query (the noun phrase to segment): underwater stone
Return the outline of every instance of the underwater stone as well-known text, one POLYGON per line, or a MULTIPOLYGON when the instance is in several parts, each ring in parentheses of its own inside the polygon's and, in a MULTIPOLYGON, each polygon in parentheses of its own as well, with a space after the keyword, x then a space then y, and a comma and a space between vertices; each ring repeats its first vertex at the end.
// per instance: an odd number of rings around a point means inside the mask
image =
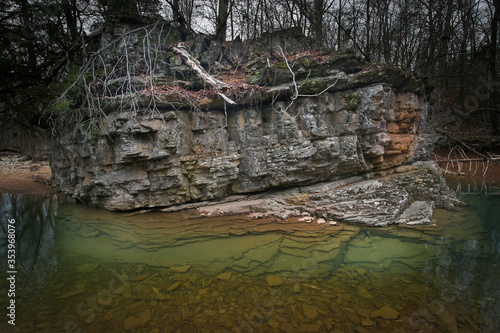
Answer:
POLYGON ((146 309, 141 313, 139 317, 130 317, 125 319, 123 323, 124 325, 125 330, 128 330, 137 328, 143 326, 149 322, 151 318, 151 313, 149 309, 146 309))
POLYGON ((358 295, 367 299, 369 299, 371 300, 375 298, 363 287, 361 285, 358 289, 357 295, 358 295))
POLYGON ((191 267, 191 265, 182 265, 184 266, 180 266, 170 267, 170 271, 176 272, 179 273, 184 273, 188 271, 191 267))
POLYGON ((265 278, 269 286, 273 287, 275 286, 279 286, 284 284, 284 282, 280 276, 276 275, 270 275, 272 276, 268 276, 265 278))
POLYGON ((86 263, 88 264, 83 264, 78 266, 77 269, 77 273, 87 273, 92 272, 100 265, 96 263, 86 263))
POLYGON ((230 279, 232 274, 229 270, 228 272, 225 272, 220 274, 215 277, 220 280, 226 281, 230 279))
POLYGON ((371 318, 376 318, 380 317, 384 319, 397 319, 400 313, 388 306, 385 306, 371 313, 371 318))
POLYGON ((306 318, 311 319, 316 319, 318 316, 319 315, 317 307, 312 305, 307 304, 303 304, 303 311, 306 318))
POLYGON ((181 284, 181 282, 179 281, 177 282, 176 282, 172 284, 167 288, 167 292, 173 291, 174 290, 178 288, 181 284))

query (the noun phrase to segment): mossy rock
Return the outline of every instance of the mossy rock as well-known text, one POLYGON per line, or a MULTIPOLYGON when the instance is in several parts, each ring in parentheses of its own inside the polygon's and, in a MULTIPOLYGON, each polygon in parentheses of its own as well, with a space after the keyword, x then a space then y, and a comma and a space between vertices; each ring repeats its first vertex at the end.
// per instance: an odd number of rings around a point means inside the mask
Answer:
POLYGON ((273 68, 278 69, 288 69, 288 66, 286 62, 284 61, 279 61, 281 62, 277 62, 273 64, 273 68))
POLYGON ((362 70, 367 64, 366 60, 358 56, 357 56, 355 52, 349 50, 349 51, 344 52, 337 56, 329 58, 329 62, 330 68, 335 69, 341 70, 345 72, 350 74, 352 73, 356 73, 362 70))
POLYGON ((316 78, 314 79, 308 79, 301 82, 298 87, 299 93, 300 94, 308 94, 308 95, 320 93, 322 91, 327 87, 325 83, 323 78, 316 78))
POLYGON ((408 87, 412 81, 417 82, 417 86, 411 88, 416 88, 421 85, 421 81, 417 79, 413 76, 411 72, 406 72, 397 67, 391 66, 384 66, 377 69, 364 72, 360 73, 354 77, 351 82, 352 86, 370 85, 376 83, 385 83, 391 85, 393 88, 398 89, 402 87, 408 87))
POLYGON ((315 61, 313 60, 309 57, 302 57, 295 62, 295 66, 302 66, 308 68, 312 67, 315 65, 320 65, 315 61))
POLYGON ((342 96, 342 99, 344 108, 352 112, 358 111, 357 110, 361 104, 361 97, 358 93, 354 92, 350 93, 347 93, 342 96))

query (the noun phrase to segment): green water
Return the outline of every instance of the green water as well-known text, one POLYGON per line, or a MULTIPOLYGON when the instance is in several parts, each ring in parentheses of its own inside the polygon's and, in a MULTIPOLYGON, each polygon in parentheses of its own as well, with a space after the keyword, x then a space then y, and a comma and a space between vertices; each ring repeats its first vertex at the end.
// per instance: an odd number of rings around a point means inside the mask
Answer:
POLYGON ((1 305, 3 313, 0 328, 3 332, 362 332, 497 332, 500 328, 500 196, 495 188, 467 194, 461 188, 460 198, 472 206, 453 210, 435 210, 435 226, 375 228, 298 222, 293 219, 283 221, 272 219, 251 220, 245 217, 200 218, 195 212, 130 214, 114 213, 79 205, 62 204, 55 195, 26 195, 2 194, 1 199, 2 232, 0 242, 0 266, 3 276, 7 276, 7 239, 9 218, 16 220, 16 241, 15 326, 8 324, 9 281, 3 277, 1 305))

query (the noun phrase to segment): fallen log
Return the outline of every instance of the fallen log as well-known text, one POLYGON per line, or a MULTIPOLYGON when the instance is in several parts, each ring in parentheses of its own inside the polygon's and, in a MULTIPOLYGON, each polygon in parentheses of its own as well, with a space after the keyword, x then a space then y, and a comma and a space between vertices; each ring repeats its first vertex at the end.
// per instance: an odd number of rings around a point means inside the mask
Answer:
POLYGON ((201 65, 188 51, 185 47, 183 43, 179 43, 172 46, 172 50, 177 54, 182 57, 186 64, 194 70, 204 81, 217 90, 217 92, 224 100, 230 104, 237 104, 219 90, 225 88, 231 88, 228 84, 216 79, 206 71, 201 65))
POLYGON ((436 132, 442 134, 451 139, 459 143, 477 155, 478 155, 487 160, 491 161, 495 163, 500 163, 500 159, 494 158, 493 158, 482 153, 471 147, 466 143, 463 141, 439 128, 435 128, 436 132))

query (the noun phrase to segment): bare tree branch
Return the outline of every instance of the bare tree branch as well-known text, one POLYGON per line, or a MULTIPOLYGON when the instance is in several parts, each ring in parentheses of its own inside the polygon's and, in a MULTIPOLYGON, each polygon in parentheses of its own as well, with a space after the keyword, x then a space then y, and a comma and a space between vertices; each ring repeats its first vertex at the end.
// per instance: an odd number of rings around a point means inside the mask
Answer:
POLYGON ((315 94, 301 94, 299 93, 299 89, 300 85, 296 82, 296 76, 292 69, 284 52, 282 48, 278 47, 282 56, 283 57, 287 67, 290 72, 292 76, 292 80, 294 92, 293 92, 291 98, 290 96, 291 103, 284 109, 285 113, 288 109, 298 97, 316 97, 321 95, 325 93, 336 85, 341 76, 338 76, 333 84, 330 85, 324 89, 322 91, 315 94))
POLYGON ((495 162, 496 163, 500 163, 500 160, 496 159, 484 154, 469 146, 468 144, 454 136, 438 128, 435 128, 438 133, 442 134, 459 143, 474 153, 480 156, 489 161, 495 162))

